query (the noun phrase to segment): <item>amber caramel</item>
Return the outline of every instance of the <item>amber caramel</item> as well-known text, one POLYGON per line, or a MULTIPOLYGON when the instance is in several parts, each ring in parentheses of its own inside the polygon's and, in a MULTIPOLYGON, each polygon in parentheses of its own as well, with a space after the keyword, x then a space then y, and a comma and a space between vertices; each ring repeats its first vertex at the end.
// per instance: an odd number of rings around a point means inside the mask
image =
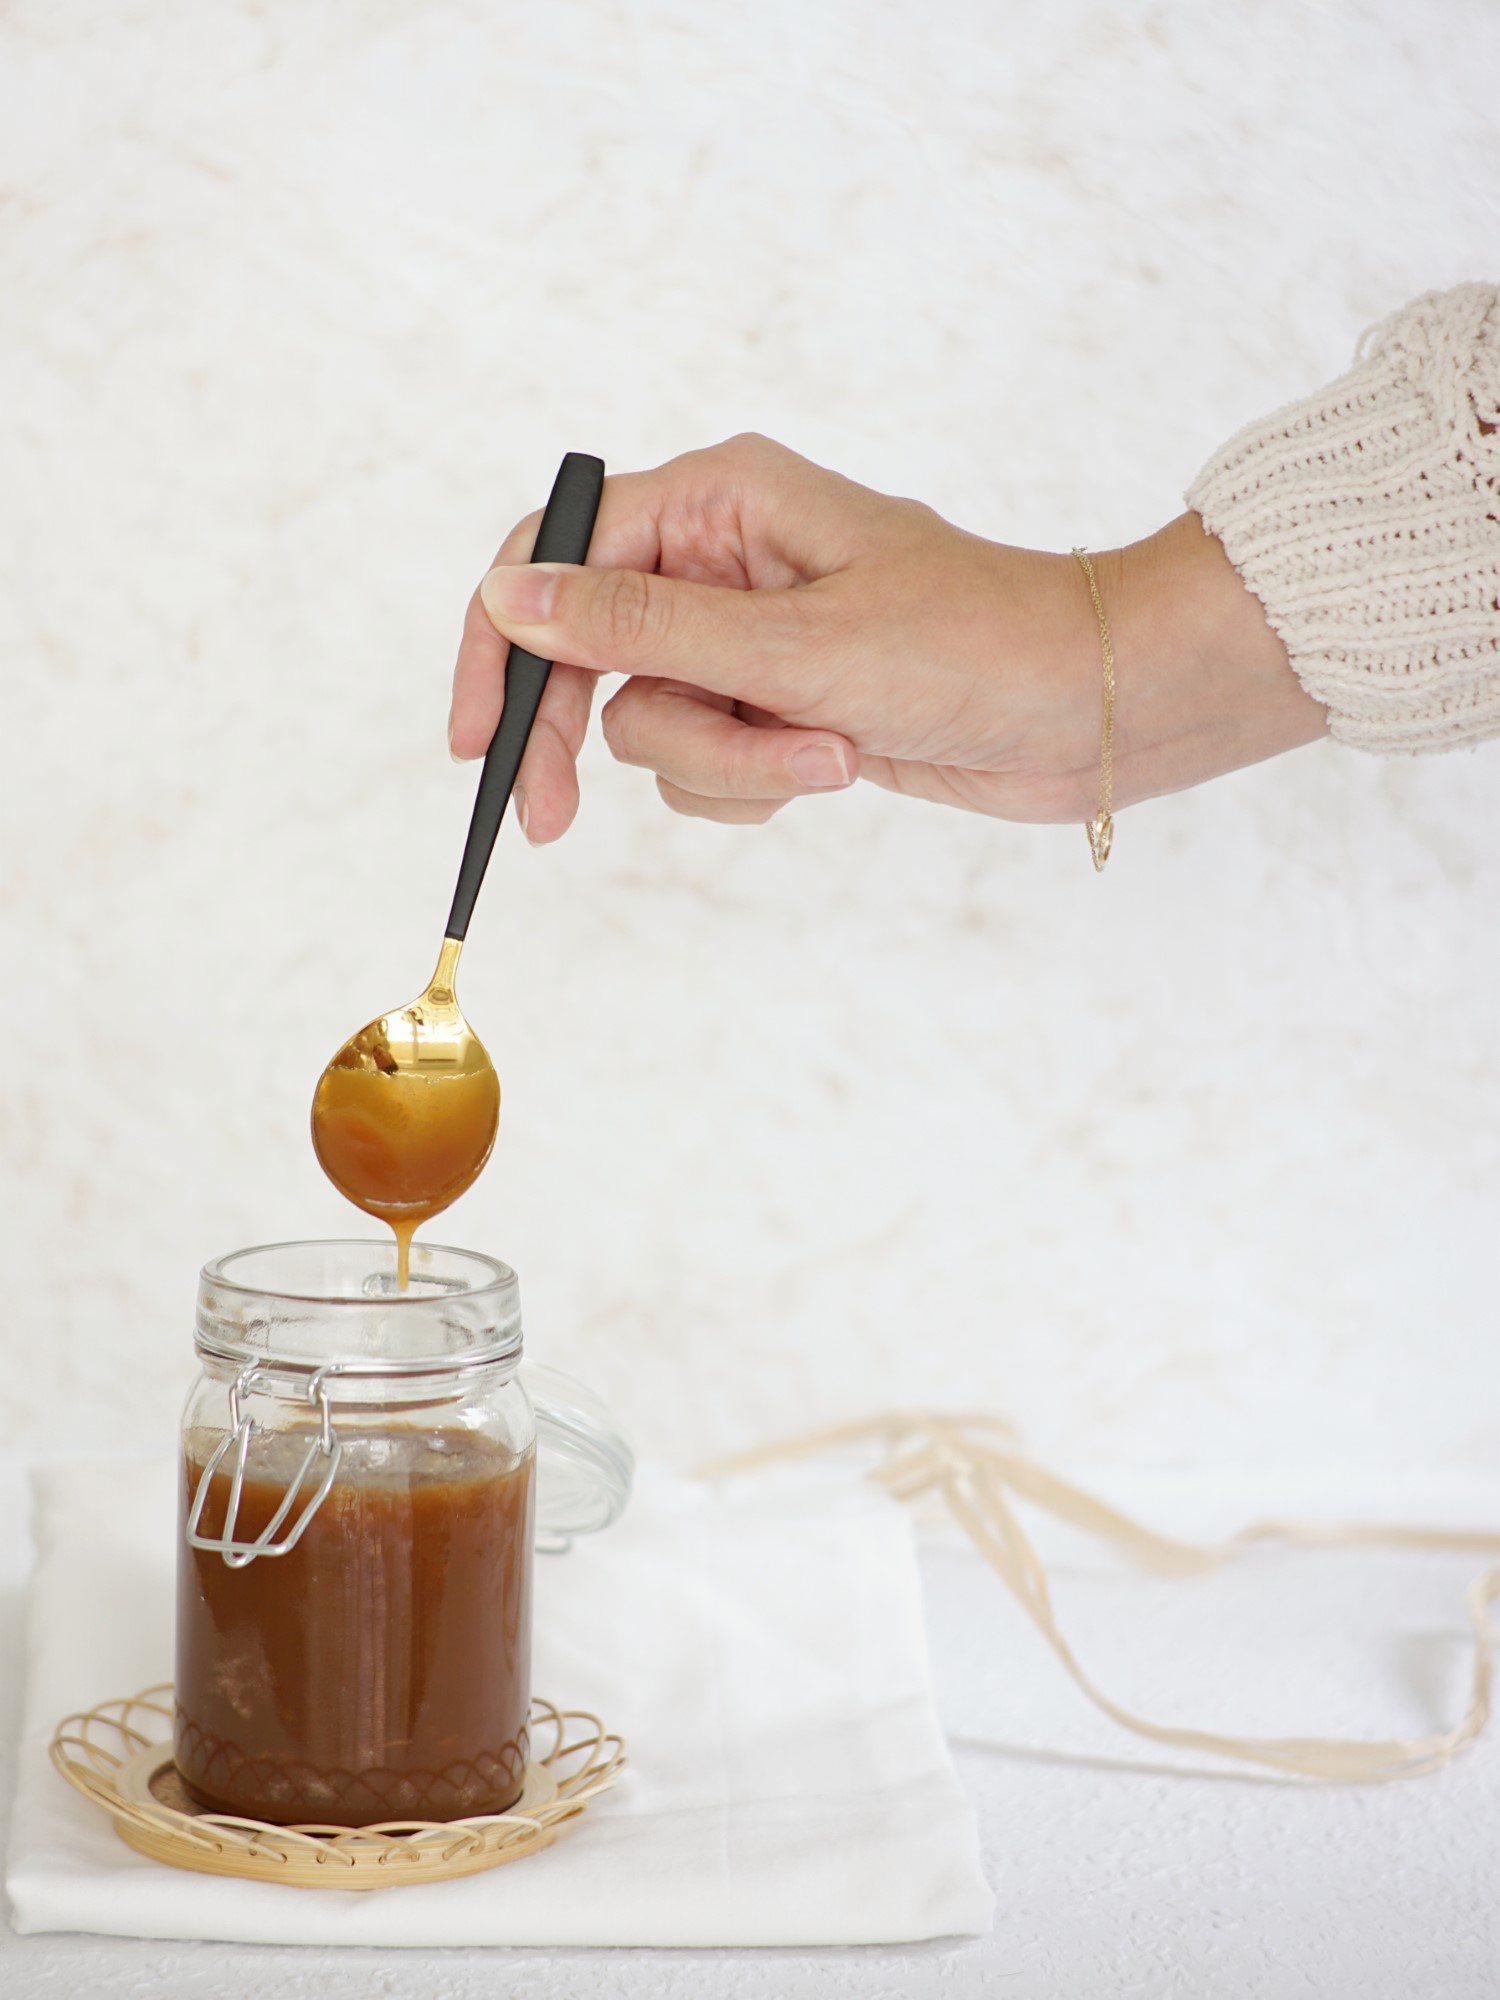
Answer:
POLYGON ((457 1199, 475 1181, 491 1150, 499 1109, 499 1082, 489 1065, 447 1075, 334 1064, 323 1073, 313 1101, 313 1130, 316 1153, 326 1173, 344 1195, 365 1212, 389 1223, 397 1234, 403 1287, 410 1239, 416 1228, 457 1199))
MULTIPOLYGON (((341 1465, 333 1486, 290 1552, 231 1569, 220 1554, 179 1544, 175 1746, 180 1775, 197 1801, 213 1810, 279 1822, 352 1826, 399 1819, 443 1820, 504 1810, 521 1794, 528 1748, 533 1458, 479 1435, 369 1433, 340 1419, 341 1465)), ((255 1436, 233 1535, 250 1540, 274 1514, 312 1439, 300 1430, 255 1436)), ((183 1521, 215 1438, 190 1431, 183 1466, 183 1521)), ((222 1532, 229 1486, 227 1461, 215 1473, 201 1523, 205 1535, 222 1532)))

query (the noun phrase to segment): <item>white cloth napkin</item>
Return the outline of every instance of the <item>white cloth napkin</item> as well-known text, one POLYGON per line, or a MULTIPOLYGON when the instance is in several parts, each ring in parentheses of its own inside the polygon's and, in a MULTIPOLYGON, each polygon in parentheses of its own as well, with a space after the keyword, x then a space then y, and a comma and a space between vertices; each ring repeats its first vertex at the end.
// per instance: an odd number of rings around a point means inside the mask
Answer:
POLYGON ((631 1763, 619 1783, 566 1828, 551 1849, 480 1876, 383 1892, 313 1891, 185 1873, 137 1856, 49 1764, 46 1747, 62 1715, 171 1677, 175 1503, 171 1464, 80 1464, 40 1472, 23 1735, 7 1880, 18 1929, 292 1943, 396 1945, 773 1945, 890 1942, 988 1930, 993 1899, 980 1870, 974 1819, 958 1788, 933 1705, 911 1528, 900 1506, 842 1474, 776 1473, 716 1491, 657 1467, 643 1467, 625 1520, 563 1557, 538 1557, 533 1687, 561 1706, 591 1709, 626 1738, 631 1763))

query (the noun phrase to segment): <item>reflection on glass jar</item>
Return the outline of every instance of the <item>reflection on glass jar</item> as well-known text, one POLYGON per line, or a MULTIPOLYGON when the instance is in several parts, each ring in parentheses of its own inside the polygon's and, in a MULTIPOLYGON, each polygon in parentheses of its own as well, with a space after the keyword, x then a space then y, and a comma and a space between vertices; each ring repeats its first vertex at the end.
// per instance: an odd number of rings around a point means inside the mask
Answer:
MULTIPOLYGON (((184 1783, 211 1810, 283 1822, 348 1826, 400 1819, 445 1819, 504 1810, 521 1792, 527 1755, 536 1437, 532 1408, 516 1375, 522 1341, 517 1280, 505 1266, 476 1254, 419 1246, 408 1291, 397 1290, 393 1246, 359 1243, 290 1244, 234 1254, 206 1267, 200 1282, 196 1343, 202 1368, 183 1417, 175 1752, 184 1783)), ((629 1485, 629 1455, 616 1439, 624 1477, 586 1526, 614 1517, 629 1485)))

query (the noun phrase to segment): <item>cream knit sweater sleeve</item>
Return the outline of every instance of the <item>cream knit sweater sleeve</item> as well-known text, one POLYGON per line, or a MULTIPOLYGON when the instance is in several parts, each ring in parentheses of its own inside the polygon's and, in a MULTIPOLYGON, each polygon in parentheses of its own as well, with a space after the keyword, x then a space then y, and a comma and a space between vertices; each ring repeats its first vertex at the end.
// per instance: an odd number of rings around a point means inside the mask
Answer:
POLYGON ((1305 689, 1328 708, 1333 736, 1369 751, 1440 750, 1500 734, 1500 286, 1474 283, 1415 301, 1363 336, 1352 371, 1320 392, 1246 428, 1216 453, 1185 496, 1263 606, 1305 689))

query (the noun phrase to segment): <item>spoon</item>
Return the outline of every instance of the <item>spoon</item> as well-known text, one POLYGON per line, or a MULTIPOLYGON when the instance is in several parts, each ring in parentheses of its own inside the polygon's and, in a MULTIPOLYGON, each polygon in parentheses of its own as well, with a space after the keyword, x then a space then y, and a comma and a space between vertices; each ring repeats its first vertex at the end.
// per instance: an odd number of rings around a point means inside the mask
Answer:
MULTIPOLYGON (((314 1150, 329 1180, 358 1208, 391 1224, 398 1243, 398 1286, 408 1286, 410 1242, 417 1227, 457 1199, 476 1180, 492 1149, 498 1125, 501 1088, 492 1061, 457 1004, 457 966, 472 913, 552 665, 514 644, 507 655, 503 710, 484 762, 450 915, 434 974, 423 994, 397 1010, 378 1016, 343 1044, 324 1070, 314 1093, 311 1119, 314 1150)), ((579 563, 586 561, 605 471, 600 459, 571 452, 564 457, 538 531, 532 561, 579 563)))

